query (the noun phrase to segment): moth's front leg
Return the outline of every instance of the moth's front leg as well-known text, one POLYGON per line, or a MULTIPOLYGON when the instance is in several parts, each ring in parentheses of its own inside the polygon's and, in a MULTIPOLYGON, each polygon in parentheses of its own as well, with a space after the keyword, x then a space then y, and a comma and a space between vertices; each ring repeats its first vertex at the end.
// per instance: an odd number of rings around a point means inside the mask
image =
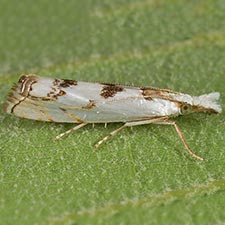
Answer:
POLYGON ((168 120, 164 120, 154 123, 157 124, 168 125, 172 125, 174 126, 176 131, 184 146, 191 156, 192 156, 202 161, 204 160, 203 158, 195 154, 191 149, 187 143, 183 135, 181 130, 178 125, 177 125, 175 121, 167 119, 168 120))
POLYGON ((99 141, 93 146, 96 148, 98 148, 101 144, 105 142, 111 137, 115 135, 120 131, 126 127, 137 126, 137 125, 152 124, 172 125, 174 126, 176 131, 182 142, 184 146, 191 156, 192 156, 200 160, 204 160, 203 158, 195 154, 191 149, 187 143, 179 127, 176 123, 176 122, 172 120, 171 121, 169 117, 165 116, 161 117, 157 117, 146 120, 136 121, 128 122, 124 124, 124 125, 113 131, 108 135, 99 141))

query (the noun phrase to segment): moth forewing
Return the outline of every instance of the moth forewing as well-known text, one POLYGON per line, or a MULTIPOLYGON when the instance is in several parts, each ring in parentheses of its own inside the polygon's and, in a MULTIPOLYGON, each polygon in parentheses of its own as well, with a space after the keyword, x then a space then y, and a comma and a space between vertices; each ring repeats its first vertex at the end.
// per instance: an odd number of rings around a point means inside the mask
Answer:
POLYGON ((174 126, 178 135, 189 153, 194 157, 202 160, 202 158, 193 153, 185 140, 180 129, 175 122, 169 118, 192 112, 198 112, 217 113, 221 112, 221 106, 216 103, 219 98, 219 93, 212 93, 193 97, 187 94, 172 91, 172 90, 147 87, 140 87, 100 83, 94 83, 63 79, 57 79, 35 76, 37 75, 24 75, 19 80, 17 84, 12 89, 6 101, 4 109, 8 113, 21 117, 35 120, 51 122, 78 123, 77 126, 57 136, 56 139, 58 139, 65 135, 82 127, 89 123, 99 123, 124 122, 123 126, 112 132, 107 136, 98 142, 94 147, 97 147, 124 128, 129 126, 133 126, 145 124, 165 124, 174 126))

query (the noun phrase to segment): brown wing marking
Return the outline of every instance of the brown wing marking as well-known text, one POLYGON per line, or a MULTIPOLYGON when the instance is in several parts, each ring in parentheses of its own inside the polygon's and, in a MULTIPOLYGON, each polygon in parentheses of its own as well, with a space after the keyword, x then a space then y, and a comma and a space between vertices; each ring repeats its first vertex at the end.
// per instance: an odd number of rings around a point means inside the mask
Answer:
POLYGON ((102 91, 101 89, 100 95, 105 98, 113 97, 119 92, 125 91, 123 90, 125 89, 121 86, 113 85, 114 84, 110 84, 103 86, 102 91))
POLYGON ((70 118, 75 122, 80 123, 84 123, 84 121, 79 118, 79 117, 74 114, 71 113, 67 111, 67 109, 60 107, 59 107, 65 115, 66 115, 70 118))

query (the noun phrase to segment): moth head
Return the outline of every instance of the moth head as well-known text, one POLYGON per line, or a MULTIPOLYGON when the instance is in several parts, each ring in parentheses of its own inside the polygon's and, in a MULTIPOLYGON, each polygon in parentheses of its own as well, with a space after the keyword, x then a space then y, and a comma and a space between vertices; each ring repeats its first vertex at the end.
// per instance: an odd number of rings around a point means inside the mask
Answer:
POLYGON ((178 99, 180 100, 179 102, 180 114, 187 114, 195 112, 202 112, 211 114, 214 113, 220 113, 222 110, 221 106, 217 103, 218 98, 219 100, 220 94, 217 92, 213 92, 215 93, 206 94, 199 96, 193 96, 195 97, 188 96, 188 97, 185 95, 181 97, 184 99, 178 99))
POLYGON ((179 107, 180 109, 180 114, 181 114, 183 115, 188 114, 193 112, 193 109, 191 108, 193 108, 191 104, 185 102, 181 102, 179 107))
POLYGON ((205 94, 200 96, 194 96, 192 102, 193 100, 192 107, 192 111, 194 112, 198 112, 213 113, 220 113, 222 110, 221 106, 217 103, 218 100, 220 96, 220 93, 216 92, 212 92, 214 93, 205 94))

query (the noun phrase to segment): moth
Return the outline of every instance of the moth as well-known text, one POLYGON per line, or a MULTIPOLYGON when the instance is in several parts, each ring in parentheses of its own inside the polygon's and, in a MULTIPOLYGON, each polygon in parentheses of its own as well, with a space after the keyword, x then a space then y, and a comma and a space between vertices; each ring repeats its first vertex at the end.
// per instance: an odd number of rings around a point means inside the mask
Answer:
POLYGON ((67 131, 56 136, 57 140, 63 136, 81 128, 90 123, 103 123, 122 122, 124 124, 96 143, 94 147, 96 148, 123 129, 129 127, 146 124, 153 124, 172 125, 175 129, 184 146, 190 155, 202 161, 203 158, 195 154, 191 149, 185 140, 180 128, 172 118, 177 116, 195 112, 214 113, 219 113, 222 111, 221 106, 216 102, 219 98, 220 94, 216 92, 199 96, 194 96, 170 90, 150 87, 141 87, 121 85, 106 83, 94 83, 64 79, 56 79, 38 76, 32 74, 21 76, 17 84, 12 87, 4 106, 4 110, 8 113, 20 117, 34 120, 61 123, 75 123, 79 124, 67 131))

